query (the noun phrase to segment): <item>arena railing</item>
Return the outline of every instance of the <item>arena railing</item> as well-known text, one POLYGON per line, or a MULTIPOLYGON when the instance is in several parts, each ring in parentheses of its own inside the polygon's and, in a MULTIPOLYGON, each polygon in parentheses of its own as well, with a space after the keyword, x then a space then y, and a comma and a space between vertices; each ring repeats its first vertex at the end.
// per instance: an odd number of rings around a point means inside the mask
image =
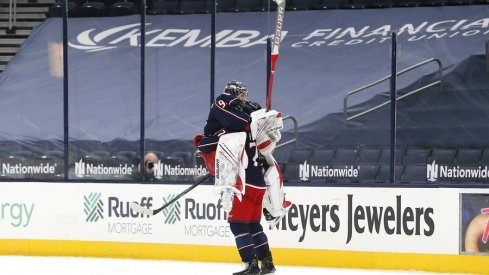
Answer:
POLYGON ((9 3, 9 9, 8 26, 7 33, 11 34, 15 33, 17 17, 17 0, 10 0, 9 3))
MULTIPOLYGON (((367 89, 390 79, 392 77, 389 75, 378 80, 351 91, 346 94, 344 98, 344 106, 343 110, 344 118, 344 124, 346 128, 349 121, 369 113, 389 104, 390 100, 351 116, 348 116, 348 101, 349 97, 355 94, 363 91, 367 89)), ((411 66, 402 70, 398 71, 396 75, 399 76, 403 74, 413 70, 427 64, 435 62, 438 66, 438 80, 421 87, 396 98, 396 102, 407 97, 434 86, 442 84, 443 73, 442 72, 442 64, 440 60, 436 58, 431 58, 411 66)))

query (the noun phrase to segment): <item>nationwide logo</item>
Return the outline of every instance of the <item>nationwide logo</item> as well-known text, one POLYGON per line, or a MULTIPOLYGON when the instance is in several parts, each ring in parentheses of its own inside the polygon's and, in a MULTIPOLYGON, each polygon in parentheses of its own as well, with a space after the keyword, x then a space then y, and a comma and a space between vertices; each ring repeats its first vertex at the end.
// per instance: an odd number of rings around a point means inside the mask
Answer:
POLYGON ((83 159, 81 159, 75 163, 75 175, 80 178, 85 176, 94 175, 131 175, 133 171, 133 166, 128 166, 127 164, 116 166, 105 166, 102 164, 96 164, 98 165, 83 162, 83 159))
MULTIPOLYGON (((165 218, 164 222, 166 223, 164 224, 175 224, 176 222, 181 220, 181 207, 180 202, 176 201, 176 202, 172 204, 163 210, 163 214, 165 218)), ((164 204, 165 204, 173 199, 178 195, 175 194, 171 194, 163 198, 163 200, 164 204)))
POLYGON ((308 181, 311 177, 316 178, 354 178, 358 177, 359 171, 359 167, 345 165, 344 168, 334 168, 327 166, 311 165, 304 161, 304 163, 299 165, 299 178, 303 181, 308 181))
POLYGON ((438 178, 438 174, 439 168, 438 164, 435 163, 435 159, 431 164, 427 164, 427 178, 429 182, 435 182, 438 178))
POLYGON ((102 194, 93 192, 86 196, 83 196, 84 202, 84 212, 86 216, 86 222, 96 222, 100 219, 103 219, 103 202, 101 198, 102 194))
POLYGON ((197 167, 196 166, 192 167, 182 167, 179 165, 171 165, 162 163, 159 160, 157 164, 156 162, 153 172, 156 179, 161 179, 166 176, 201 176, 206 174, 207 172, 205 167, 201 165, 197 167))
POLYGON ((436 164, 436 159, 431 164, 427 164, 427 180, 430 182, 436 182, 439 178, 456 179, 489 179, 489 171, 488 166, 481 166, 475 167, 465 168, 458 166, 440 165, 436 164))
POLYGON ((25 165, 21 163, 14 164, 10 163, 2 163, 1 166, 1 175, 16 174, 53 174, 55 173, 55 169, 58 165, 56 163, 52 164, 47 162, 48 163, 41 163, 38 165, 25 165))

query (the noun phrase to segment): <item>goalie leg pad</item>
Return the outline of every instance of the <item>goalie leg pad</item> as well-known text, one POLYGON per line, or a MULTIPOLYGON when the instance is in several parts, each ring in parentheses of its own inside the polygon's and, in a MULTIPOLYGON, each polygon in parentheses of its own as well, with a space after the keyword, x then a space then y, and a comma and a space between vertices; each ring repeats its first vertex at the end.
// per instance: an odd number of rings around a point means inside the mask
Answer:
POLYGON ((230 187, 238 193, 245 194, 245 186, 243 182, 245 178, 245 170, 248 164, 248 158, 245 151, 246 133, 242 132, 234 133, 226 134, 220 137, 216 152, 215 163, 215 183, 216 193, 220 193, 224 189, 229 189, 230 187))
POLYGON ((275 161, 275 165, 270 166, 265 173, 265 181, 267 184, 267 189, 263 201, 264 215, 272 228, 280 219, 286 215, 290 208, 292 204, 291 202, 286 200, 284 191, 283 186, 282 174, 279 167, 275 161))

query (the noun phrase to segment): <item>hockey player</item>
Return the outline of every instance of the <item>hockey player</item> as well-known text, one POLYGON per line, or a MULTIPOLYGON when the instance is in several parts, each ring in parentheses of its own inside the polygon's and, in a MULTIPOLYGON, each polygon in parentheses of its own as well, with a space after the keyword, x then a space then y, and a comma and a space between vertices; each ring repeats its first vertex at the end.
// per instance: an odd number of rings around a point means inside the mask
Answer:
POLYGON ((220 200, 224 210, 228 212, 228 221, 236 242, 237 248, 240 256, 245 265, 244 269, 233 275, 258 274, 273 274, 275 270, 267 238, 260 223, 262 207, 265 206, 264 212, 267 219, 272 225, 285 215, 291 203, 286 201, 282 189, 281 175, 277 165, 271 154, 280 136, 281 116, 277 111, 265 112, 258 104, 247 101, 247 88, 241 81, 232 81, 226 84, 223 94, 217 97, 211 108, 204 130, 204 135, 197 135, 194 141, 205 161, 208 171, 215 175, 215 189, 221 196, 220 200))

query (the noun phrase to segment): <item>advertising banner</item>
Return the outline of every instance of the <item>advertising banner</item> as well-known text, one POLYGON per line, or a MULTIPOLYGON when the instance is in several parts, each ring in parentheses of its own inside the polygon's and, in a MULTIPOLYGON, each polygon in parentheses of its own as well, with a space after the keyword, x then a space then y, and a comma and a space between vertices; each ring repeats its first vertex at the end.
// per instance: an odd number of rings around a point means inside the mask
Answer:
MULTIPOLYGON (((187 185, 92 184, 26 183, 4 183, 0 195, 0 239, 28 239, 102 241, 174 244, 234 246, 234 239, 227 222, 227 214, 222 208, 209 185, 200 186, 155 216, 149 217, 129 209, 129 202, 136 201, 146 207, 156 209, 185 189, 187 185)), ((272 246, 278 248, 313 249, 356 251, 457 254, 466 250, 460 245, 458 189, 368 188, 287 187, 287 197, 294 203, 289 212, 275 227, 269 229, 264 219, 262 223, 272 246)), ((464 194, 462 199, 464 218, 469 206, 476 204, 479 212, 487 201, 487 194, 468 195, 464 194)), ((465 232, 467 222, 473 218, 469 217, 463 219, 461 231, 465 232)))

